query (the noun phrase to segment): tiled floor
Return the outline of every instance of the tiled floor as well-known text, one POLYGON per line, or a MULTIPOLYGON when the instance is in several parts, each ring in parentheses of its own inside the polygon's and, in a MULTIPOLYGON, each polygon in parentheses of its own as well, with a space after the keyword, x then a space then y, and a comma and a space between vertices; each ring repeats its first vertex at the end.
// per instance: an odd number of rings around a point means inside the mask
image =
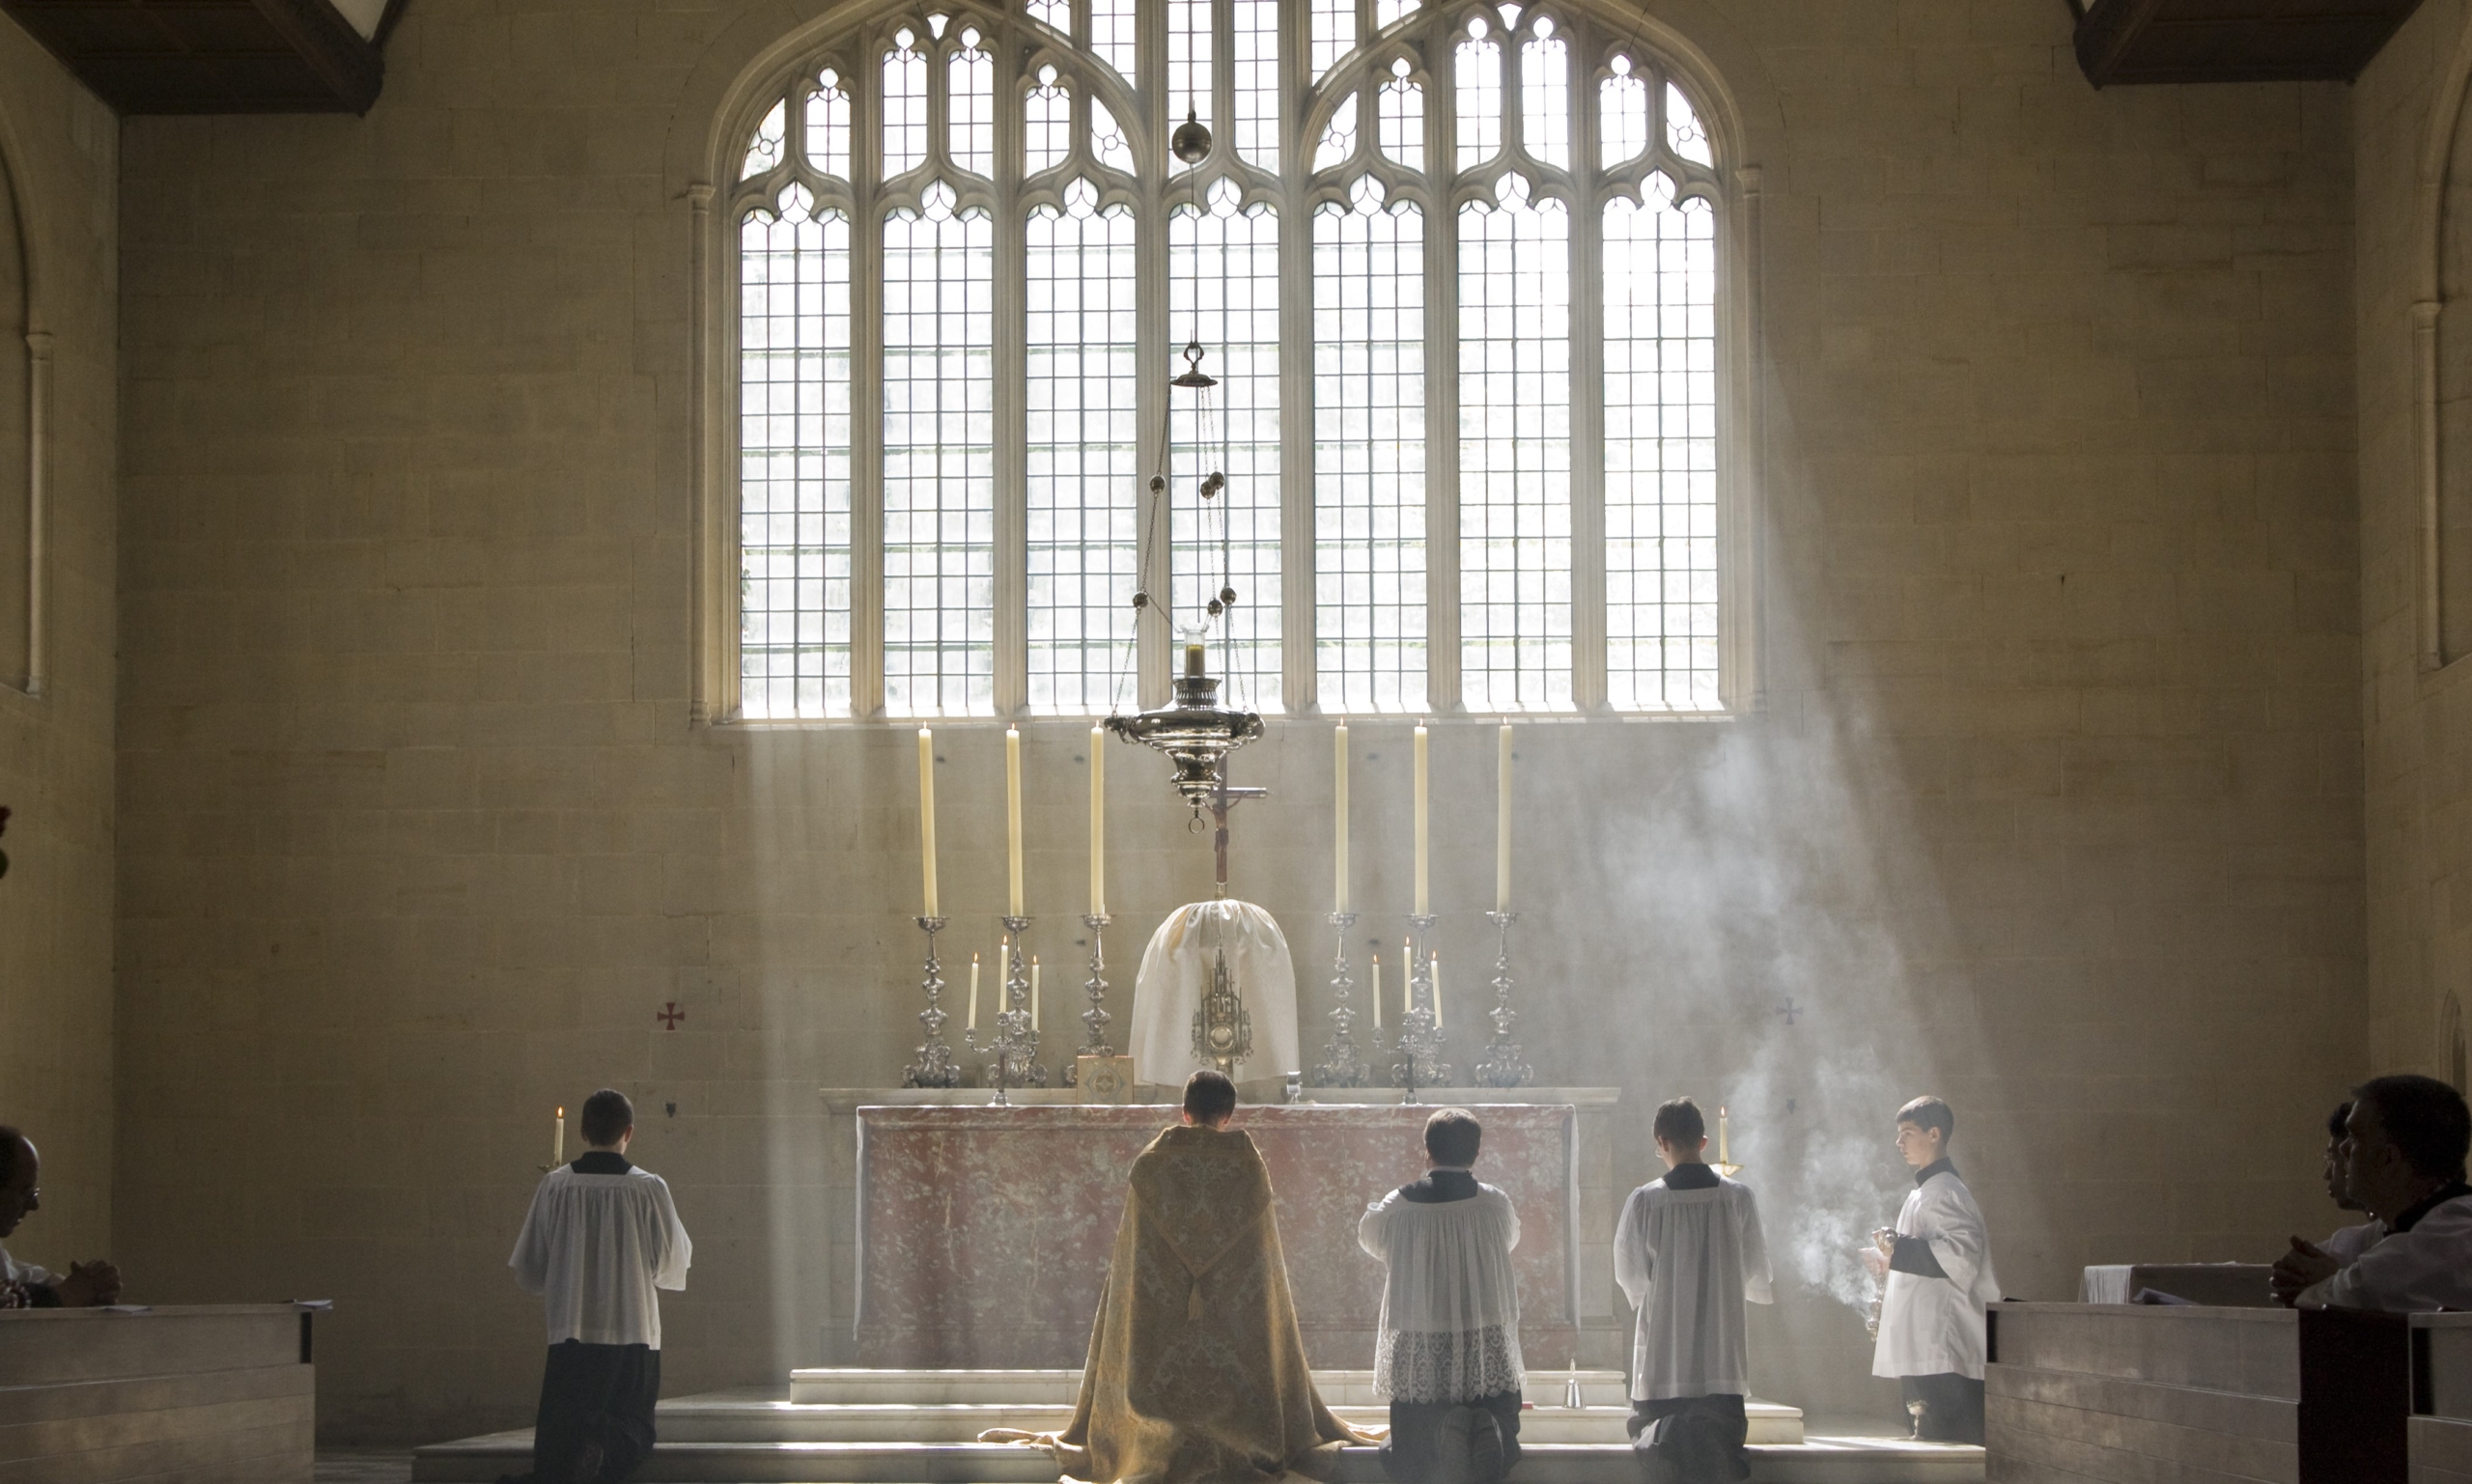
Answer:
POLYGON ((317 1454, 314 1478, 317 1484, 408 1484, 412 1476, 411 1454, 404 1449, 371 1450, 322 1450, 317 1454))

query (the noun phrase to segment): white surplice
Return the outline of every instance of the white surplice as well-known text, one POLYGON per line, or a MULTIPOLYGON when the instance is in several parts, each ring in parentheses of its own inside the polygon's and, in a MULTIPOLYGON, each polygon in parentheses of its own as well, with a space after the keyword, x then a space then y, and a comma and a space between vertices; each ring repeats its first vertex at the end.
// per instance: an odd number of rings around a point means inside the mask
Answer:
POLYGON ((1520 1346, 1517 1285, 1509 1254, 1519 1240, 1520 1221, 1508 1196, 1499 1189, 1461 1177, 1476 1190, 1471 1198, 1426 1202, 1409 1199, 1396 1190, 1369 1206, 1360 1224, 1361 1246, 1387 1265, 1387 1276, 1376 1349, 1375 1386, 1386 1398, 1412 1403, 1457 1403, 1522 1389, 1525 1377, 1520 1346))
POLYGON ((1898 1236, 1924 1239, 1945 1276, 1890 1271, 1885 1281, 1872 1374, 1887 1378, 1952 1373, 1980 1381, 1984 1375, 1987 1303, 2000 1298, 1982 1215, 1966 1184, 1945 1161, 1931 1167, 1905 1200, 1895 1228, 1898 1236))
POLYGON ((2384 1224, 2374 1218, 2368 1221, 2340 1228, 2318 1246, 2340 1263, 2348 1266, 2386 1236, 2384 1224))
POLYGON ((1629 1395, 1638 1400, 1749 1393, 1745 1302, 1768 1303, 1773 1300, 1771 1267, 1753 1193, 1745 1185, 1720 1178, 1714 1186, 1674 1190, 1663 1179, 1632 1191, 1618 1220, 1615 1252, 1615 1276, 1637 1312, 1629 1395))
POLYGON ((48 1287, 55 1283, 61 1275, 34 1264, 21 1262, 10 1255, 4 1247, 0 1247, 0 1280, 24 1284, 30 1287, 48 1287))
POLYGON ((549 1345, 571 1340, 603 1345, 661 1345, 657 1289, 685 1290, 692 1245, 677 1215, 669 1190, 660 1177, 634 1166, 622 1173, 583 1174, 562 1164, 541 1180, 509 1264, 523 1290, 544 1297, 549 1345))
POLYGON ((1129 1012, 1129 1048, 1139 1082, 1180 1085, 1191 1072, 1212 1064, 1194 1053, 1194 1019, 1211 986, 1217 959, 1223 948, 1233 985, 1250 1022, 1252 1051, 1237 1069, 1243 1079, 1281 1077, 1301 1070, 1295 971, 1283 933, 1268 911, 1252 904, 1230 899, 1191 904, 1171 913, 1152 936, 1137 974, 1135 997, 1129 1012))
POLYGON ((2402 1312, 2427 1312, 2441 1309, 2472 1309, 2472 1196, 2460 1196, 2443 1201, 2423 1214, 2408 1227, 2387 1235, 2332 1276, 2300 1292, 2295 1302, 2301 1307, 2345 1307, 2402 1312))

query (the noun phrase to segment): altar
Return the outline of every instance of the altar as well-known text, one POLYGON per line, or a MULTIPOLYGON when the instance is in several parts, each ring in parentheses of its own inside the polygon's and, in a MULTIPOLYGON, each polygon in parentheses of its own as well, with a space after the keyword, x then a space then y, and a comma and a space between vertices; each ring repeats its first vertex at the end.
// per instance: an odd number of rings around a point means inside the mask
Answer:
MULTIPOLYGON (((825 1090, 836 1167, 828 1182, 836 1226, 849 1243, 833 1266, 851 1278, 846 1297, 837 1291, 826 1353, 841 1363, 906 1368, 1078 1368, 1083 1358, 1135 1156, 1179 1114, 1173 1104, 1080 1105, 1069 1090, 1014 1091, 1008 1107, 977 1089, 825 1090)), ((1309 1090, 1298 1104, 1246 1104, 1234 1123, 1253 1137, 1269 1168, 1286 1262, 1309 1357, 1318 1367, 1369 1368, 1382 1291, 1382 1268, 1357 1246, 1357 1223, 1368 1202, 1425 1172, 1421 1126, 1438 1106, 1471 1106, 1486 1125, 1477 1176, 1512 1196, 1524 1228, 1515 1262, 1521 1285, 1523 1349, 1536 1367, 1613 1358, 1622 1342, 1611 1288, 1611 1243, 1617 1193, 1611 1189, 1610 1147, 1615 1089, 1433 1089, 1412 1106, 1392 1089, 1309 1090)))

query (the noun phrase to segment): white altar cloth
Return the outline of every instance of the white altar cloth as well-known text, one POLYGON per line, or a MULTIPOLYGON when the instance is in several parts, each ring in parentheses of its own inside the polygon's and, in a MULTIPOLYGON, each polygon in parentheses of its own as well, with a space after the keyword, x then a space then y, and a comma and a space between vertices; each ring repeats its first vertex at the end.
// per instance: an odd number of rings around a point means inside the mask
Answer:
POLYGON ((1236 1069, 1240 1081, 1278 1077, 1301 1071, 1295 974, 1288 946, 1274 917, 1258 906, 1231 899, 1187 905, 1168 915, 1152 937, 1138 973, 1129 1038, 1136 1078, 1143 1083, 1180 1084, 1191 1072, 1211 1064, 1194 1053, 1193 1022, 1210 985, 1217 955, 1223 946, 1237 993, 1251 1022, 1252 1051, 1236 1069))

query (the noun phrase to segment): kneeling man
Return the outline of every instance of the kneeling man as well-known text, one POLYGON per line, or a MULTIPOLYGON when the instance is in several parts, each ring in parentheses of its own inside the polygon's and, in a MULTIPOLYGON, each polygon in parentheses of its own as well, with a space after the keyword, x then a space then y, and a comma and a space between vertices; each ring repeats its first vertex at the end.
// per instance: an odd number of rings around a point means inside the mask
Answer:
POLYGON ((2343 1147, 2346 1191, 2382 1224, 2387 1234, 2346 1265, 2338 1255, 2300 1242, 2276 1266, 2272 1281, 2278 1297, 2300 1307, 2345 1307, 2408 1312, 2472 1308, 2472 1188, 2465 1184, 2466 1150, 2472 1149, 2472 1112, 2454 1086, 2428 1077, 2398 1075, 2374 1078, 2356 1089, 2343 1147))
POLYGON ((1196 1071, 1186 1083, 1182 1123, 1165 1130, 1136 1160, 1073 1420, 1060 1435, 990 1429, 981 1441, 1033 1442, 1050 1448, 1068 1476, 1107 1484, 1138 1478, 1145 1484, 1226 1484, 1270 1480, 1286 1471, 1327 1472, 1340 1443, 1376 1441, 1342 1424, 1321 1401, 1312 1384, 1284 1267, 1266 1168, 1249 1134, 1226 1127, 1236 1108, 1235 1084, 1217 1071, 1196 1071))
POLYGON ((1434 1478, 1497 1479, 1516 1463, 1524 1381, 1516 1284, 1510 1254, 1519 1238, 1519 1219, 1508 1195, 1470 1173, 1481 1143, 1481 1124, 1466 1109, 1445 1107, 1428 1118, 1423 1135, 1431 1167, 1426 1177, 1392 1191, 1368 1208, 1360 1224, 1360 1245, 1388 1270, 1376 1349, 1375 1387, 1390 1398, 1390 1438, 1383 1451, 1384 1468, 1398 1484, 1423 1484, 1434 1478))

